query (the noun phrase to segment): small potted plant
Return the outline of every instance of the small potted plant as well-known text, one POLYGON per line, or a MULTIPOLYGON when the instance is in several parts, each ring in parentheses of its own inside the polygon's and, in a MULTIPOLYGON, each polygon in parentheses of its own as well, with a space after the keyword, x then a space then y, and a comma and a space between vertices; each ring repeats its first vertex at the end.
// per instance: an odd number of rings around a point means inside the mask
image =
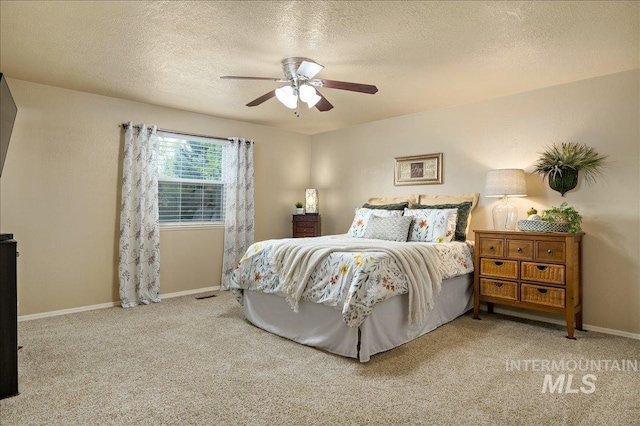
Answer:
POLYGON ((304 214, 304 206, 302 202, 296 202, 295 204, 296 210, 296 214, 300 215, 303 214, 304 214))
POLYGON ((568 232, 573 233, 580 232, 581 228, 582 216, 571 206, 564 202, 558 207, 553 207, 542 212, 542 220, 549 222, 564 223, 568 223, 568 232))
POLYGON ((594 183, 596 178, 601 172, 604 161, 608 156, 598 154, 593 148, 581 143, 569 142, 550 146, 542 153, 535 166, 534 172, 542 175, 548 178, 549 186, 556 191, 560 192, 563 197, 566 191, 576 188, 578 181, 578 175, 581 170, 587 184, 594 183))

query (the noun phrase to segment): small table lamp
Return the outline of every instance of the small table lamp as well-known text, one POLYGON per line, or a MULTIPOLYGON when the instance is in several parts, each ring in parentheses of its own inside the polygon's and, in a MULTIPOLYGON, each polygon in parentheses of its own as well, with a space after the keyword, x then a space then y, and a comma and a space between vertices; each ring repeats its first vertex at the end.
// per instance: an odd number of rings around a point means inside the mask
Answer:
POLYGON ((305 212, 308 214, 318 214, 318 196, 317 189, 306 189, 305 194, 305 202, 306 200, 305 212))
POLYGON ((518 212, 516 207, 509 203, 508 197, 522 197, 526 196, 526 186, 524 170, 520 169, 500 169, 487 171, 485 190, 485 197, 502 197, 502 201, 495 206, 492 211, 494 228, 496 230, 515 230, 518 216, 518 212))

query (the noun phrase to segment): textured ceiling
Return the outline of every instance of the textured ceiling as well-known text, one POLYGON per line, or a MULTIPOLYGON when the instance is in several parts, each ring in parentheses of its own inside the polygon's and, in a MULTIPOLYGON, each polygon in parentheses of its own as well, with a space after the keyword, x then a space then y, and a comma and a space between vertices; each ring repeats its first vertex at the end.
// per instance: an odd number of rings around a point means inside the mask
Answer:
POLYGON ((186 110, 312 134, 431 109, 437 109, 627 70, 639 67, 639 26, 640 2, 477 2, 376 2, 354 1, 329 2, 225 1, 200 2, 90 1, 66 2, 2 1, 0 5, 0 69, 7 77, 186 110), (245 107, 248 102, 277 87, 278 83, 263 81, 221 80, 222 75, 282 77, 280 61, 289 56, 306 56, 326 66, 316 77, 377 85, 379 93, 370 95, 325 88, 321 92, 336 107, 327 113, 303 108, 298 119, 274 98, 257 107, 245 107))

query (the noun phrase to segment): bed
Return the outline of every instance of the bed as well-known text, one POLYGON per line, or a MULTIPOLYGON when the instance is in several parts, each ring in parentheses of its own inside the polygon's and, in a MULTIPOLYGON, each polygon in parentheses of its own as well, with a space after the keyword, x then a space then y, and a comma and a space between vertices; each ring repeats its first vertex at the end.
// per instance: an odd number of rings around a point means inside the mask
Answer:
POLYGON ((425 209, 418 203, 403 202, 378 205, 368 204, 356 209, 354 219, 347 234, 325 236, 316 238, 296 238, 268 240, 255 243, 248 249, 223 289, 232 291, 242 305, 246 319, 256 326, 277 335, 336 354, 366 362, 375 354, 389 350, 415 339, 458 317, 472 307, 473 257, 473 242, 464 238, 472 206, 468 206, 467 213, 460 221, 459 210, 440 207, 425 209), (419 227, 423 217, 429 217, 428 226, 419 227), (426 228, 431 234, 419 235, 426 228), (464 231, 455 235, 455 227, 464 231), (439 209, 437 221, 433 212, 439 209))

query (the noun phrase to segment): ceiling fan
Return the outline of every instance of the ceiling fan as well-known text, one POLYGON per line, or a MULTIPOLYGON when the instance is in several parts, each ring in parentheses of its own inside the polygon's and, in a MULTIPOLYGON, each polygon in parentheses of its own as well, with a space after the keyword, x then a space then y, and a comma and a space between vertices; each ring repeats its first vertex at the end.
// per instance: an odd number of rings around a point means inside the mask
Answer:
POLYGON ((314 78, 324 67, 310 59, 301 57, 290 57, 282 60, 282 66, 285 78, 227 76, 219 77, 223 79, 266 80, 282 83, 287 83, 287 85, 273 90, 253 100, 246 105, 250 107, 257 106, 274 97, 290 109, 297 109, 299 100, 307 104, 309 108, 315 107, 322 112, 331 110, 333 106, 315 87, 323 87, 369 94, 375 94, 378 90, 376 86, 372 85, 314 78))

